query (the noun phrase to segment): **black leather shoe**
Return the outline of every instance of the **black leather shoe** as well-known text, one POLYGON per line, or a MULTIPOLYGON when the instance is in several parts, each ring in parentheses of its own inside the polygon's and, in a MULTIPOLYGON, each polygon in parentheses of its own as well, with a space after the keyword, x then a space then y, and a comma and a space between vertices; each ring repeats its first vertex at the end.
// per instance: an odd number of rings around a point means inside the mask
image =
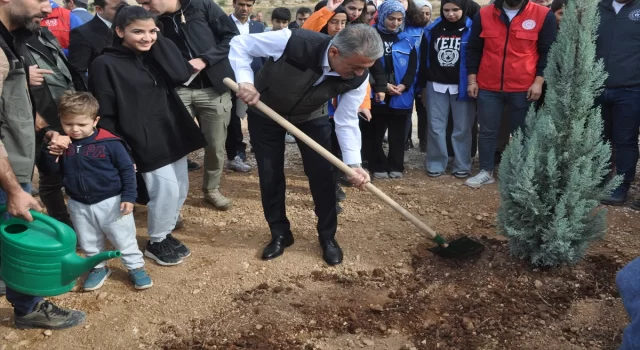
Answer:
POLYGON ((340 247, 335 239, 330 239, 332 240, 321 241, 321 245, 323 250, 323 258, 327 264, 332 266, 337 265, 341 263, 343 259, 343 253, 340 247))
POLYGON ((270 260, 275 258, 283 254, 286 247, 290 246, 295 242, 293 237, 290 233, 289 235, 273 237, 269 244, 264 248, 262 256, 262 260, 270 260))

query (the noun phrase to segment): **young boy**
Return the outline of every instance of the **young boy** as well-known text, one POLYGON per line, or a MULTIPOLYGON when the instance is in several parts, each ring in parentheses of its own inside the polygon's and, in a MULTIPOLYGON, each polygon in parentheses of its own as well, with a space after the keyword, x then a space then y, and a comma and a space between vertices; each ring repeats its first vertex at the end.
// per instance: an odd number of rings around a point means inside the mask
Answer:
MULTIPOLYGON (((124 141, 105 130, 95 128, 100 118, 97 114, 99 107, 98 102, 90 93, 66 91, 60 100, 58 107, 62 130, 72 140, 65 152, 60 156, 44 147, 37 167, 47 175, 61 173, 63 177, 63 185, 70 198, 68 204, 70 215, 76 231, 80 247, 87 256, 92 256, 105 251, 105 236, 122 255, 122 260, 136 289, 148 289, 154 284, 144 269, 143 255, 137 245, 135 224, 132 212, 137 194, 134 165, 127 151, 124 141)), ((83 285, 85 292, 99 289, 112 272, 103 261, 95 267, 89 274, 83 285)))
POLYGON ((284 7, 278 7, 273 10, 271 15, 272 29, 274 31, 282 29, 287 28, 291 20, 291 13, 289 9, 284 7))

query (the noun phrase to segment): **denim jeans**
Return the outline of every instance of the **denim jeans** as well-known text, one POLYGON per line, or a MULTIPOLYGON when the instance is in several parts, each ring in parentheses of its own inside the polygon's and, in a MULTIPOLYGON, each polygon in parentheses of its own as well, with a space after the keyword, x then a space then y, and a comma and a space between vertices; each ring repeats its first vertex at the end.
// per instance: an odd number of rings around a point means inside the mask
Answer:
POLYGON ((511 134, 520 128, 524 128, 527 114, 531 103, 527 101, 527 92, 497 92, 480 89, 477 100, 478 112, 478 120, 480 125, 478 142, 480 170, 485 170, 490 172, 494 170, 494 157, 496 149, 496 141, 500 128, 501 120, 506 106, 507 114, 510 124, 511 134))
MULTIPOLYGON (((6 295, 7 300, 13 305, 15 314, 24 315, 30 313, 38 302, 43 299, 42 297, 32 296, 21 293, 13 290, 7 286, 6 295)), ((7 196, 4 191, 0 190, 0 205, 5 205, 7 202, 7 196)), ((23 190, 28 193, 31 193, 31 183, 21 183, 23 190)))
POLYGON ((475 101, 457 101, 458 94, 442 93, 435 91, 432 82, 428 82, 423 92, 429 102, 427 108, 427 141, 426 170, 432 172, 444 172, 447 166, 448 157, 454 156, 452 172, 471 172, 471 159, 472 125, 475 119, 476 107, 475 101), (451 135, 451 141, 454 155, 448 154, 447 145, 447 132, 450 110, 452 114, 453 131, 451 135))
POLYGON ((619 350, 632 350, 640 348, 640 258, 636 258, 622 269, 618 273, 616 277, 616 283, 626 310, 630 318, 630 323, 624 331, 622 344, 619 350))
POLYGON ((636 166, 639 156, 638 141, 640 122, 640 86, 629 88, 623 88, 611 89, 607 88, 603 91, 602 95, 597 98, 596 103, 601 106, 602 117, 605 125, 604 129, 605 139, 611 142, 614 152, 614 161, 617 174, 623 175, 623 185, 628 189, 635 178, 636 170, 636 166))

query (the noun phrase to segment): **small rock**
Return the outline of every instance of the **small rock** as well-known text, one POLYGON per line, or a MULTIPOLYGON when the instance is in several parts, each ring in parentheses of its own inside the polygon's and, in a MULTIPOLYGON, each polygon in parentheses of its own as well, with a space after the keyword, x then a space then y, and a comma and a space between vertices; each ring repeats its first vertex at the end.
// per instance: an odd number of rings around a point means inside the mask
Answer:
POLYGON ((273 290, 274 293, 279 293, 283 291, 284 291, 284 287, 280 285, 278 286, 276 286, 273 290))
POLYGON ((543 285, 543 283, 539 280, 535 280, 534 282, 535 288, 540 289, 543 285))
POLYGON ((200 289, 196 289, 192 291, 192 295, 193 293, 194 295, 200 293, 201 290, 200 289))
POLYGON ((19 337, 16 333, 15 331, 11 331, 11 332, 3 338, 6 340, 11 341, 15 341, 19 339, 19 337))
POLYGON ((250 264, 247 262, 242 262, 242 265, 243 269, 247 270, 248 268, 249 270, 250 264))
POLYGON ((571 327, 570 330, 572 333, 577 333, 579 332, 579 328, 577 327, 571 327))
POLYGON ((269 289, 269 285, 266 283, 261 283, 261 284, 257 286, 257 289, 261 290, 265 290, 269 289))
POLYGON ((256 330, 260 330, 264 327, 262 325, 258 324, 255 326, 256 330))
POLYGON ((20 341, 17 345, 17 347, 19 347, 26 346, 30 344, 30 341, 28 340, 24 340, 20 341))
POLYGON ((90 325, 88 324, 84 326, 84 329, 89 329, 90 327, 90 325))
POLYGON ((371 311, 379 312, 383 312, 384 310, 384 309, 381 305, 377 304, 373 304, 375 305, 371 305, 370 308, 371 311))
POLYGON ((465 329, 471 331, 475 330, 475 327, 471 319, 467 317, 462 317, 462 323, 465 329))
POLYGON ((441 213, 442 215, 447 216, 450 214, 445 210, 442 210, 441 213))
POLYGON ((103 292, 99 293, 96 297, 97 300, 103 300, 107 298, 108 294, 107 292, 103 292))
POLYGON ((481 221, 483 220, 483 217, 481 215, 477 215, 475 218, 476 220, 481 221))
POLYGON ((369 339, 362 339, 362 343, 367 346, 374 346, 375 344, 375 342, 373 340, 369 339))
POLYGON ((45 330, 43 333, 44 335, 48 337, 52 335, 53 331, 52 333, 52 330, 45 330))

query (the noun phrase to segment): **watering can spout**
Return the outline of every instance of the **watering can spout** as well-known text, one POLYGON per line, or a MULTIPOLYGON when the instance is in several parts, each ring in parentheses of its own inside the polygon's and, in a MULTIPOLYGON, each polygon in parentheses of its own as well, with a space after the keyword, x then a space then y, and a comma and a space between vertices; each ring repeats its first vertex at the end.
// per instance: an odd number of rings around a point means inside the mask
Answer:
POLYGON ((121 255, 120 251, 107 251, 98 254, 91 257, 83 258, 74 253, 69 254, 62 259, 61 268, 62 272, 61 276, 63 284, 69 284, 81 275, 94 267, 101 262, 110 259, 120 257, 121 255))

